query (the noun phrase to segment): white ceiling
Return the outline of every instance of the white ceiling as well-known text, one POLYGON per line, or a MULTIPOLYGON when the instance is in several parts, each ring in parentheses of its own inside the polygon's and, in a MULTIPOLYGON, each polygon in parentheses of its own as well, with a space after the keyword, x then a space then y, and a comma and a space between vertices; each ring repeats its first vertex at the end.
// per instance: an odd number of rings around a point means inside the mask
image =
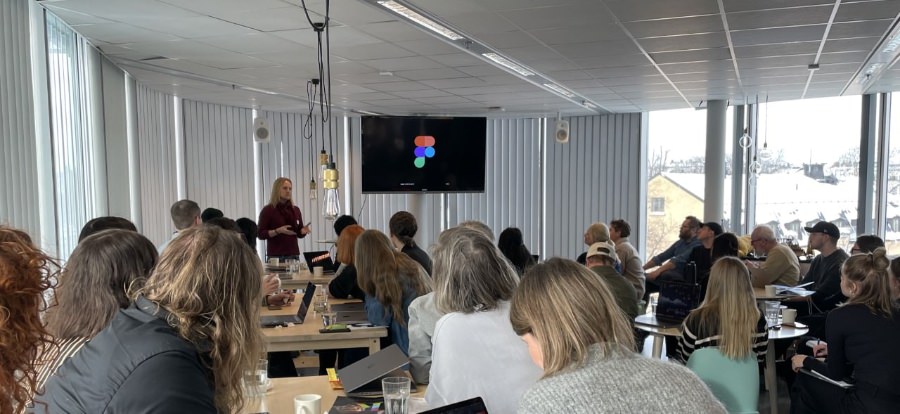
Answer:
MULTIPOLYGON (((854 80, 869 55, 878 47, 900 13, 900 0, 837 1, 808 0, 410 0, 412 4, 467 36, 491 47, 603 106, 600 112, 631 112, 694 107, 707 100, 772 101, 900 90, 900 68, 889 68, 875 84, 862 91, 854 80), (808 65, 817 63, 821 68, 810 72, 808 65)), ((42 3, 140 81, 154 89, 197 100, 271 110, 305 111, 308 79, 317 77, 316 37, 298 0, 47 0, 42 3), (278 93, 274 95, 233 88, 231 84, 278 93)), ((331 62, 333 103, 342 108, 390 114, 499 114, 497 106, 508 114, 589 114, 588 110, 491 65, 362 0, 331 1, 331 62)), ((305 1, 314 21, 324 21, 325 0, 305 1)))

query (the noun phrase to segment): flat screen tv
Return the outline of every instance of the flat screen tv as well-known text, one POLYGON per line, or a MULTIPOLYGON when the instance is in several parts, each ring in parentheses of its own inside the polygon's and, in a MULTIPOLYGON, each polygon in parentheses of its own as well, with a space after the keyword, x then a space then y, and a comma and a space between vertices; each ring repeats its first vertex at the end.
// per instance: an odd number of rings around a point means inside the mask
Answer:
POLYGON ((362 193, 463 192, 484 192, 485 182, 486 118, 468 117, 407 117, 367 116, 362 118, 361 141, 362 150, 361 157, 362 193))

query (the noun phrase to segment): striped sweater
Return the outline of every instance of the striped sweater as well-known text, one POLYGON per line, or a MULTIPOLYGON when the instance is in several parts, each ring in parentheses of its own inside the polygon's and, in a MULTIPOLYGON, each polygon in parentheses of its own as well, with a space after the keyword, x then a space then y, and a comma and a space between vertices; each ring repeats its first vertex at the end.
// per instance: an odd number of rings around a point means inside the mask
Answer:
MULTIPOLYGON (((695 350, 707 347, 718 347, 720 338, 718 330, 718 320, 713 318, 703 323, 696 312, 692 312, 683 322, 681 335, 678 340, 678 351, 676 358, 682 362, 686 362, 695 350)), ((752 344, 752 352, 756 355, 759 362, 764 362, 768 340, 768 336, 765 318, 760 314, 760 318, 757 322, 756 331, 749 339, 752 344)))

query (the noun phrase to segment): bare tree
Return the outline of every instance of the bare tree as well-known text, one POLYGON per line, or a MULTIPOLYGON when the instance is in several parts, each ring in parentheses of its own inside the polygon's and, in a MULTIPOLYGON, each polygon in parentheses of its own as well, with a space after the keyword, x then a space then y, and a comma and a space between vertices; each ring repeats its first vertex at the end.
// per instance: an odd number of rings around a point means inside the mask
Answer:
POLYGON ((668 158, 669 150, 664 149, 661 145, 658 149, 652 150, 650 158, 649 169, 649 177, 653 177, 658 175, 667 170, 668 162, 668 158))

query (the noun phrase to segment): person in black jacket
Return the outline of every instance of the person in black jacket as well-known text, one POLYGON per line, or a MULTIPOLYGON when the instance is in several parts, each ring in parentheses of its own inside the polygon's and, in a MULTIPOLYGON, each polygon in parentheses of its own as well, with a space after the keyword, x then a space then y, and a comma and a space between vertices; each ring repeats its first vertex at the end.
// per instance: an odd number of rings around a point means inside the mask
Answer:
POLYGON ((425 251, 418 247, 414 240, 416 234, 418 229, 416 218, 410 213, 406 211, 399 211, 392 216, 389 221, 390 239, 395 248, 397 248, 422 266, 430 277, 432 270, 432 260, 425 251))
POLYGON ((520 229, 513 227, 503 229, 498 239, 498 248, 514 267, 519 275, 522 275, 525 271, 536 263, 535 259, 525 245, 522 233, 520 229))
POLYGON ((237 233, 212 226, 202 226, 184 230, 165 251, 144 286, 133 295, 134 302, 128 309, 119 311, 107 327, 64 364, 48 382, 44 395, 35 398, 37 407, 46 404, 47 412, 199 413, 234 412, 244 401, 241 379, 244 372, 253 369, 262 351, 258 303, 261 297, 261 262, 237 233))

